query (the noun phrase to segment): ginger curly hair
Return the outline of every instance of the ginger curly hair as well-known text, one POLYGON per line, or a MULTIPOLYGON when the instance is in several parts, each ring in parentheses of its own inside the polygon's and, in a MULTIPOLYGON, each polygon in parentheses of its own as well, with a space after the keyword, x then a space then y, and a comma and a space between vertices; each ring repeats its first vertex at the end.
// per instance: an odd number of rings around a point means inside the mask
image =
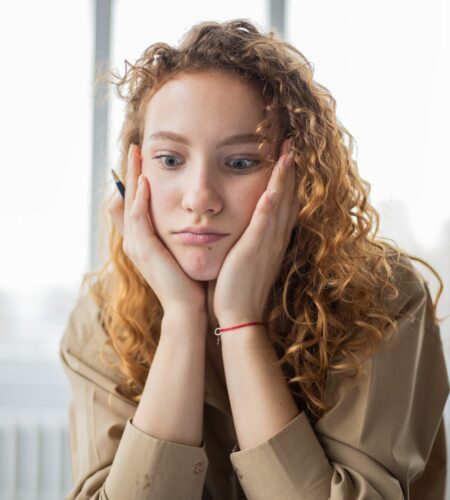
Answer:
MULTIPOLYGON (((379 214, 369 202, 370 184, 360 177, 356 162, 352 157, 354 138, 337 119, 335 101, 328 90, 313 80, 313 69, 303 54, 273 31, 264 34, 251 22, 243 18, 222 22, 199 22, 186 33, 177 48, 161 42, 150 45, 133 65, 125 60, 125 74, 121 76, 112 73, 117 91, 127 106, 120 138, 121 157, 120 176, 126 179, 127 153, 131 143, 142 144, 145 109, 150 97, 168 80, 183 73, 216 70, 225 71, 242 78, 259 89, 266 105, 263 120, 256 130, 262 147, 270 141, 263 133, 275 122, 278 127, 278 136, 273 140, 274 152, 285 136, 293 139, 297 192, 301 206, 284 259, 265 308, 268 332, 291 392, 311 420, 316 421, 334 405, 323 397, 328 375, 335 371, 354 379, 362 373, 362 363, 379 349, 385 339, 397 331, 397 316, 386 306, 399 295, 394 271, 403 266, 415 273, 408 257, 423 263, 437 276, 441 285, 431 312, 437 325, 436 309, 443 287, 439 274, 424 260, 407 254, 378 236, 379 214)), ((125 254, 121 236, 113 226, 108 229, 109 255, 99 271, 85 274, 82 285, 89 281, 89 291, 100 307, 102 325, 117 356, 117 365, 124 381, 119 390, 130 400, 139 401, 158 342, 163 311, 158 298, 125 254)), ((275 164, 275 157, 268 160, 275 164)))

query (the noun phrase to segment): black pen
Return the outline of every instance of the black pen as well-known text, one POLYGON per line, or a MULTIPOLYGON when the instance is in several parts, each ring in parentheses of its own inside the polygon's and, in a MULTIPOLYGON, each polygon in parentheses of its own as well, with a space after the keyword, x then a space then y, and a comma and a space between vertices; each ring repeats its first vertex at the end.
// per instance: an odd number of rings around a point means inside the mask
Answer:
POLYGON ((119 177, 113 169, 111 169, 112 174, 117 187, 119 191, 123 198, 125 197, 125 188, 119 177))

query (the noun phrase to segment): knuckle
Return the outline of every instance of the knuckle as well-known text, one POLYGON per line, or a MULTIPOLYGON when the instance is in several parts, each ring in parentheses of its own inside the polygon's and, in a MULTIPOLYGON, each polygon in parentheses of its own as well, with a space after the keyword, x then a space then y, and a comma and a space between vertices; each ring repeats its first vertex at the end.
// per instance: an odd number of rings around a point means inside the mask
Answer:
POLYGON ((109 212, 116 212, 123 203, 121 196, 118 196, 120 195, 116 193, 112 199, 109 202, 107 206, 109 212))
POLYGON ((139 207, 138 207, 135 205, 134 204, 131 208, 130 213, 130 218, 134 221, 136 221, 140 219, 140 214, 139 207))
POLYGON ((107 209, 108 214, 113 217, 115 215, 116 211, 117 210, 115 205, 112 202, 108 204, 107 209))

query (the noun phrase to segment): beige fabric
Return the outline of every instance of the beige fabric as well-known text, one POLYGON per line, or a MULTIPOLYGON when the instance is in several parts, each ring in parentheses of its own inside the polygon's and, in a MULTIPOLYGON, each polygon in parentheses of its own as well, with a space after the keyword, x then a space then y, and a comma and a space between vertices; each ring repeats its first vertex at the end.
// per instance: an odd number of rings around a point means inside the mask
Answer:
POLYGON ((69 413, 73 487, 65 499, 152 500, 199 499, 222 500, 325 500, 400 499, 443 500, 446 474, 446 452, 445 433, 442 415, 449 391, 449 380, 439 330, 432 322, 429 308, 431 299, 427 285, 410 272, 398 270, 397 277, 402 293, 391 307, 410 314, 400 318, 398 335, 384 349, 365 362, 366 373, 356 386, 337 376, 330 377, 326 392, 337 399, 337 405, 313 426, 303 411, 283 429, 263 443, 251 449, 239 450, 227 392, 207 357, 206 367, 203 447, 193 447, 159 440, 138 430, 131 421, 137 406, 116 391, 122 375, 116 370, 102 365, 97 354, 106 336, 98 320, 98 307, 88 295, 80 297, 71 314, 61 342, 60 357, 74 394, 69 413))

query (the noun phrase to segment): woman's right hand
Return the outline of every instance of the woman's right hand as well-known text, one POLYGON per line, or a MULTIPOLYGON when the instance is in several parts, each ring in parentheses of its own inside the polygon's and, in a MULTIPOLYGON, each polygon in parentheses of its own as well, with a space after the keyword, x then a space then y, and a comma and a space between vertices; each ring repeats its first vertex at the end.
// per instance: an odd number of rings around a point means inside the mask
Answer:
POLYGON ((142 170, 142 163, 139 146, 132 144, 129 148, 125 195, 125 201, 118 192, 108 207, 108 211, 115 226, 123 238, 123 251, 132 262, 158 297, 165 313, 169 310, 187 310, 206 311, 206 293, 203 283, 193 280, 184 272, 168 249, 159 238, 154 230, 149 212, 150 186, 146 178, 141 175, 141 181, 138 186, 138 180, 142 170))

